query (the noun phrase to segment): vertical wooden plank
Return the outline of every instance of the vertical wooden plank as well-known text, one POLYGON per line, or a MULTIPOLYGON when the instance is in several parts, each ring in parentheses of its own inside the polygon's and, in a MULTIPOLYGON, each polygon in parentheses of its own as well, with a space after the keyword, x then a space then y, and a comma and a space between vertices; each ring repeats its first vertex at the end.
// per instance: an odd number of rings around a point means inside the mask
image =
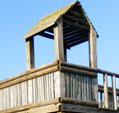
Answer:
POLYGON ((55 28, 54 29, 54 35, 55 49, 55 58, 56 60, 60 60, 64 61, 65 60, 64 55, 64 48, 63 35, 63 23, 62 18, 59 18, 57 22, 57 24, 55 28))
POLYGON ((113 97, 114 109, 117 110, 117 99, 116 86, 116 78, 114 74, 112 78, 112 83, 113 93, 113 97))
POLYGON ((51 85, 51 76, 50 75, 52 74, 48 74, 48 90, 47 88, 48 92, 48 100, 52 99, 51 98, 52 92, 51 88, 52 90, 51 85))
POLYGON ((13 85, 13 90, 14 94, 13 92, 14 102, 14 107, 18 106, 17 105, 17 102, 16 93, 17 95, 16 90, 16 85, 13 85))
POLYGON ((41 102, 40 98, 41 100, 41 77, 38 77, 37 80, 37 86, 38 90, 37 88, 38 98, 38 102, 41 102))
POLYGON ((28 70, 35 67, 35 61, 34 48, 34 37, 29 37, 31 38, 26 39, 26 58, 27 70, 28 70))
POLYGON ((108 85, 107 87, 108 83, 107 74, 104 74, 103 76, 103 80, 104 84, 103 82, 104 88, 104 106, 105 108, 109 108, 109 104, 108 99, 109 101, 108 96, 108 85))
POLYGON ((66 93, 65 80, 65 74, 62 72, 60 72, 60 92, 61 90, 60 95, 62 97, 66 97, 66 93))
POLYGON ((64 73, 62 73, 58 71, 58 72, 55 73, 54 79, 55 81, 54 80, 55 84, 55 98, 61 97, 65 97, 65 80, 64 73))
POLYGON ((89 89, 88 87, 89 91, 88 89, 89 93, 89 100, 92 101, 92 78, 89 77, 88 80, 88 85, 89 89))
POLYGON ((79 98, 78 97, 78 76, 80 76, 76 74, 75 77, 76 75, 75 82, 75 99, 79 98))
POLYGON ((73 79, 72 81, 73 77, 72 76, 74 75, 70 74, 69 73, 70 79, 70 98, 73 98, 73 79))
POLYGON ((45 89, 44 82, 44 76, 42 76, 41 79, 41 101, 44 101, 45 99, 45 93, 44 95, 45 92, 44 87, 45 89))
POLYGON ((60 86, 60 72, 58 72, 60 71, 56 72, 54 77, 55 89, 55 98, 61 97, 61 93, 60 95, 61 91, 60 86))
POLYGON ((50 89, 49 89, 51 93, 50 99, 53 99, 53 74, 54 73, 50 74, 50 89))
POLYGON ((34 103, 37 102, 38 99, 37 96, 38 98, 37 93, 37 78, 34 78, 33 81, 33 101, 34 103))
POLYGON ((89 101, 89 80, 88 82, 89 78, 90 77, 86 77, 86 100, 89 101))
POLYGON ((28 102, 29 104, 33 103, 33 85, 32 81, 33 83, 32 79, 30 80, 28 80, 28 102))
POLYGON ((68 76, 66 72, 65 74, 65 81, 66 85, 65 83, 66 93, 66 97, 69 97, 68 86, 68 76))
POLYGON ((22 93, 21 88, 21 84, 22 83, 18 84, 18 106, 22 105, 22 93))
POLYGON ((79 74, 78 77, 78 93, 77 91, 78 94, 77 95, 79 100, 81 100, 81 80, 79 74))
POLYGON ((75 90, 76 92, 75 87, 75 82, 76 82, 75 78, 75 74, 72 74, 72 88, 73 92, 71 93, 74 95, 72 95, 75 100, 75 92, 76 94, 75 90))

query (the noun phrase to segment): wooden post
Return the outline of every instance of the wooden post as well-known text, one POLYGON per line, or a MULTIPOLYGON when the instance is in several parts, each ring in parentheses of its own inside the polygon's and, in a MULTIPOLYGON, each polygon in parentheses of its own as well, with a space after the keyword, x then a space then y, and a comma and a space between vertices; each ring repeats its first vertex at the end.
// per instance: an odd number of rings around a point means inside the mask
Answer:
POLYGON ((117 110, 117 100, 116 87, 116 79, 114 74, 112 78, 112 83, 113 93, 113 97, 114 103, 113 101, 114 105, 114 109, 117 110))
POLYGON ((64 48, 63 35, 63 23, 62 18, 59 18, 57 22, 57 24, 55 28, 54 29, 54 34, 55 48, 55 58, 56 60, 60 60, 64 61, 65 57, 64 59, 64 48))
POLYGON ((27 39, 26 40, 26 58, 27 70, 31 69, 35 67, 35 63, 34 52, 34 39, 35 38, 31 37, 27 39))
POLYGON ((109 101, 108 96, 108 84, 107 80, 108 82, 107 74, 105 74, 103 75, 103 79, 104 91, 104 106, 105 108, 109 108, 109 104, 108 99, 109 101))
MULTIPOLYGON (((96 48, 97 44, 96 46, 97 40, 97 36, 95 31, 94 30, 94 29, 90 23, 90 27, 89 40, 89 66, 92 68, 97 68, 97 46, 96 48)), ((92 92, 94 96, 96 102, 98 102, 98 82, 97 77, 95 78, 93 78, 92 81, 93 92, 92 92)), ((94 75, 97 76, 97 75, 98 74, 94 75)))
POLYGON ((90 67, 95 68, 97 68, 97 53, 96 42, 97 44, 96 37, 97 39, 96 33, 93 28, 94 27, 90 26, 90 31, 89 44, 89 63, 90 67))

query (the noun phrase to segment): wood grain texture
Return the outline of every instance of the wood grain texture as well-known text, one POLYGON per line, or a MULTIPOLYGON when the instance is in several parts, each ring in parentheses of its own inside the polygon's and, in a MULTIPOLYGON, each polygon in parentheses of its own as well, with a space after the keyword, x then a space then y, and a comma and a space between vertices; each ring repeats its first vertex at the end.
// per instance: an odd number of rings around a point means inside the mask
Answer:
POLYGON ((54 29, 54 34, 55 48, 55 59, 58 60, 64 61, 65 60, 64 51, 64 45, 63 32, 63 22, 62 18, 59 18, 57 21, 56 27, 54 29))
POLYGON ((35 67, 35 60, 34 47, 34 37, 32 37, 27 39, 26 40, 26 58, 27 70, 29 70, 35 67))
POLYGON ((108 95, 108 81, 107 74, 104 74, 104 79, 103 77, 104 81, 103 79, 104 85, 104 106, 105 108, 109 108, 108 95))

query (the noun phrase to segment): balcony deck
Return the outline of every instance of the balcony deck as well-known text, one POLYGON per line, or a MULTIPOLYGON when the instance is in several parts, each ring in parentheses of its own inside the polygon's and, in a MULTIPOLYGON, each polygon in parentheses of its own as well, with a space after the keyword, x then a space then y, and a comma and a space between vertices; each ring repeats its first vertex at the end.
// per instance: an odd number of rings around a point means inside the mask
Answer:
POLYGON ((116 85, 116 81, 119 77, 119 75, 115 73, 110 72, 99 69, 95 69, 83 66, 76 65, 64 62, 62 62, 56 61, 56 62, 46 65, 42 66, 38 68, 32 69, 24 73, 3 81, 0 81, 0 113, 49 113, 54 112, 59 113, 80 112, 85 113, 83 112, 90 113, 94 112, 97 113, 119 113, 118 107, 119 97, 119 89, 117 89, 116 85), (95 80, 97 78, 98 74, 102 74, 104 78, 104 86, 98 85, 96 85, 95 80), (112 87, 108 87, 107 83, 108 79, 107 80, 108 75, 112 77, 112 87))

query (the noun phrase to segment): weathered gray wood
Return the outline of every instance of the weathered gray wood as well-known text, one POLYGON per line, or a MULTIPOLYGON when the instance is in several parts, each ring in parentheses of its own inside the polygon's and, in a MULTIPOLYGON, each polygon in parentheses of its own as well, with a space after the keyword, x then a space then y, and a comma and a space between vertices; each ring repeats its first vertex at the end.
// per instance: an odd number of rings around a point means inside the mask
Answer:
MULTIPOLYGON (((40 102, 36 103, 29 104, 22 106, 21 106, 14 108, 9 109, 0 111, 0 113, 21 113, 23 112, 21 111, 25 111, 23 113, 26 113, 26 112, 31 113, 28 111, 30 111, 30 109, 33 109, 34 107, 34 109, 39 107, 40 108, 41 107, 42 109, 42 106, 49 106, 49 109, 53 104, 55 108, 59 109, 59 107, 58 107, 60 102, 60 98, 56 98, 54 99, 42 102, 38 103, 40 102), (55 105, 56 105, 56 106, 55 107, 55 105)), ((44 109, 45 110, 47 107, 44 109)), ((34 113, 35 113, 37 112, 34 112, 34 113)), ((31 112, 32 113, 33 113, 33 112, 31 112)))
POLYGON ((77 74, 81 75, 79 74, 86 76, 94 77, 95 79, 96 75, 94 72, 87 71, 80 69, 73 68, 71 67, 61 66, 60 69, 61 72, 67 72, 77 74))
POLYGON ((96 43, 97 43, 96 39, 97 37, 96 33, 93 28, 94 27, 90 26, 90 30, 89 41, 89 59, 90 67, 95 68, 97 68, 97 50, 96 45, 97 47, 96 43))
POLYGON ((105 109, 101 109, 94 107, 93 107, 82 105, 78 104, 80 105, 76 104, 62 103, 61 106, 61 111, 68 113, 118 113, 118 111, 111 110, 105 109))
POLYGON ((116 86, 116 80, 115 75, 113 75, 112 80, 112 85, 113 93, 113 97, 114 109, 117 110, 117 99, 116 86))
POLYGON ((27 64, 26 62, 27 66, 27 70, 31 69, 35 67, 35 58, 34 54, 35 56, 34 51, 34 38, 32 37, 27 39, 26 40, 26 58, 27 64))
POLYGON ((55 28, 54 29, 54 33, 55 47, 55 58, 56 60, 60 60, 64 61, 65 60, 64 55, 64 43, 63 39, 64 41, 63 36, 63 23, 62 18, 59 18, 57 22, 57 24, 55 28))
POLYGON ((108 81, 107 74, 105 74, 103 75, 103 79, 104 91, 104 106, 105 108, 109 108, 108 95, 108 88, 107 84, 108 86, 108 81))

